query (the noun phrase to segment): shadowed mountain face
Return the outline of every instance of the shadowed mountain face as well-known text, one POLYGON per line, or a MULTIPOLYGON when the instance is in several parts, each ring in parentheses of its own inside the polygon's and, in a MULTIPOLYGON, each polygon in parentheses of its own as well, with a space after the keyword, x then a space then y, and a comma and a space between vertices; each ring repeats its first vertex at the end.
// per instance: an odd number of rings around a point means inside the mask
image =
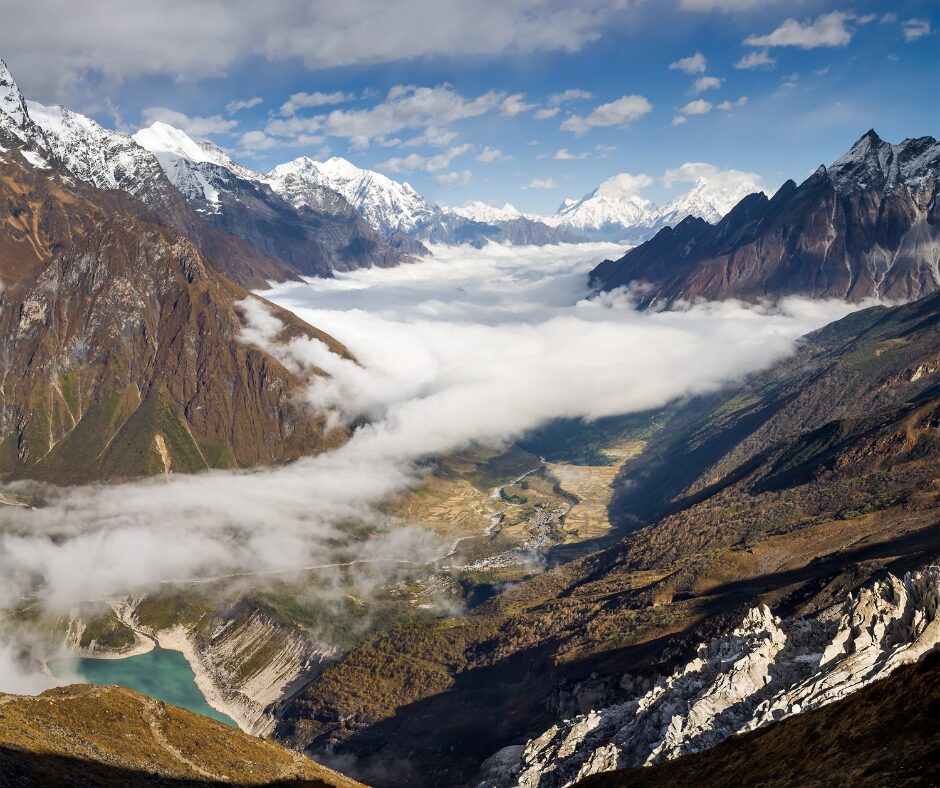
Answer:
MULTIPOLYGON (((252 295, 214 271, 194 242, 161 222, 162 215, 122 192, 98 190, 84 185, 14 136, 6 135, 0 170, 0 249, 4 289, 0 295, 0 342, 3 348, 0 394, 0 470, 7 478, 30 477, 66 482, 218 467, 240 467, 289 459, 337 444, 343 433, 326 434, 323 423, 292 395, 307 384, 272 357, 239 341, 242 324, 236 303, 252 295)), ((336 342, 290 315, 276 310, 290 332, 319 338, 341 353, 345 352, 336 342)))
POLYGON ((799 353, 732 391, 690 402, 650 442, 643 454, 625 464, 614 503, 622 540, 595 554, 566 563, 479 606, 464 618, 405 626, 383 633, 350 652, 281 708, 276 736, 294 746, 347 757, 353 776, 382 785, 462 785, 479 778, 480 763, 505 746, 522 743, 573 714, 618 701, 627 688, 688 659, 693 645, 738 622, 745 608, 762 601, 783 617, 813 616, 887 569, 897 575, 935 559, 940 551, 940 508, 935 481, 940 460, 940 293, 907 306, 871 309, 852 315, 808 337, 799 353))
POLYGON ((937 200, 940 146, 933 137, 914 138, 892 146, 871 130, 827 170, 824 166, 799 186, 788 180, 771 199, 759 193, 746 197, 715 226, 693 216, 661 232, 620 259, 601 263, 591 274, 593 285, 605 291, 627 286, 635 290, 641 306, 667 305, 679 300, 738 298, 750 301, 794 295, 859 301, 865 298, 915 299, 940 288, 940 205, 937 200))

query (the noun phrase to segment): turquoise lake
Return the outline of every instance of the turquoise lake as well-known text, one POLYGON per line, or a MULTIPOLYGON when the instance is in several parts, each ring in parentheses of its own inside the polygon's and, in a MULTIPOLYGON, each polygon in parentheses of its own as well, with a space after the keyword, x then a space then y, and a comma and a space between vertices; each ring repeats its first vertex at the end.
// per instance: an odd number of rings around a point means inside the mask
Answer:
POLYGON ((195 675, 180 652, 156 648, 144 654, 120 659, 104 659, 74 658, 49 662, 50 669, 55 676, 77 674, 84 682, 100 686, 109 685, 123 686, 220 721, 233 727, 238 727, 230 717, 210 707, 195 683, 195 675))

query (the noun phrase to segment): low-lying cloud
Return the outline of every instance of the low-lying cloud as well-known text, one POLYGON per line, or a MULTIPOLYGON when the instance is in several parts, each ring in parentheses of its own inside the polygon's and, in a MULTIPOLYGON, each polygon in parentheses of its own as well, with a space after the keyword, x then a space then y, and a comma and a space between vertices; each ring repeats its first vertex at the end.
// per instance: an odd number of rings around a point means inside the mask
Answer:
MULTIPOLYGON (((166 583, 248 572, 266 573, 355 561, 379 583, 385 568, 432 564, 447 551, 428 531, 383 514, 380 504, 418 484, 425 458, 479 443, 496 445, 559 416, 594 418, 657 407, 675 399, 717 389, 790 353, 799 336, 857 308, 843 303, 787 299, 772 310, 728 302, 695 305, 681 311, 642 314, 632 308, 629 295, 621 292, 587 300, 587 272, 598 260, 623 252, 620 248, 601 244, 517 249, 491 245, 485 249, 437 248, 434 257, 393 269, 371 269, 308 282, 280 284, 264 295, 344 342, 357 362, 337 357, 321 342, 300 338, 277 344, 278 321, 260 300, 243 301, 244 341, 266 348, 295 369, 319 368, 331 377, 313 378, 305 395, 311 405, 328 410, 335 420, 358 426, 346 446, 281 467, 244 472, 217 472, 75 488, 42 488, 44 507, 31 510, 3 506, 0 514, 0 605, 9 609, 39 599, 50 610, 64 611, 78 603, 145 590, 166 583), (369 524, 351 531, 349 523, 369 524)), ((21 483, 6 490, 23 492, 36 485, 21 483)), ((0 663, 0 691, 9 672, 0 663)))

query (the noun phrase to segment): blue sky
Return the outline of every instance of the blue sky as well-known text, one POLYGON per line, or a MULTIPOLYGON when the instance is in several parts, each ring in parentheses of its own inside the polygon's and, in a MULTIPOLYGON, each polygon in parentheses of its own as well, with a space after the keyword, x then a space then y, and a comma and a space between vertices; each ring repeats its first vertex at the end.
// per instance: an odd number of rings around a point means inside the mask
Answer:
POLYGON ((339 155, 411 183, 429 198, 450 205, 477 199, 544 213, 552 211, 564 197, 578 197, 615 172, 647 174, 652 181, 641 194, 660 202, 689 185, 665 174, 689 161, 759 174, 770 188, 790 177, 801 180, 819 164, 833 161, 871 126, 890 141, 940 132, 940 18, 935 3, 917 0, 889 3, 775 2, 771 0, 586 0, 574 5, 551 0, 481 0, 475 4, 446 0, 351 0, 346 4, 289 0, 264 5, 243 0, 169 0, 158 5, 104 0, 78 12, 59 0, 40 0, 4 15, 0 52, 29 99, 64 103, 108 125, 131 130, 159 118, 217 142, 242 162, 262 170, 295 157, 339 155), (52 31, 50 17, 62 20, 52 31))

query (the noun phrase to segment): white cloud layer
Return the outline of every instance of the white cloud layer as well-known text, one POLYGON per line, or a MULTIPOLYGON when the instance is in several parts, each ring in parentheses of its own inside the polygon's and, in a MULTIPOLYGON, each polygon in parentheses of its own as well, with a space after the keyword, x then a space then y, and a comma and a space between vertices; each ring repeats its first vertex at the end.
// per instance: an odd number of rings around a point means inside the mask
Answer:
POLYGON ((146 107, 142 113, 142 126, 150 126, 155 122, 160 121, 181 129, 191 136, 201 138, 212 134, 229 133, 238 126, 238 121, 218 115, 205 117, 193 116, 165 107, 146 107))

